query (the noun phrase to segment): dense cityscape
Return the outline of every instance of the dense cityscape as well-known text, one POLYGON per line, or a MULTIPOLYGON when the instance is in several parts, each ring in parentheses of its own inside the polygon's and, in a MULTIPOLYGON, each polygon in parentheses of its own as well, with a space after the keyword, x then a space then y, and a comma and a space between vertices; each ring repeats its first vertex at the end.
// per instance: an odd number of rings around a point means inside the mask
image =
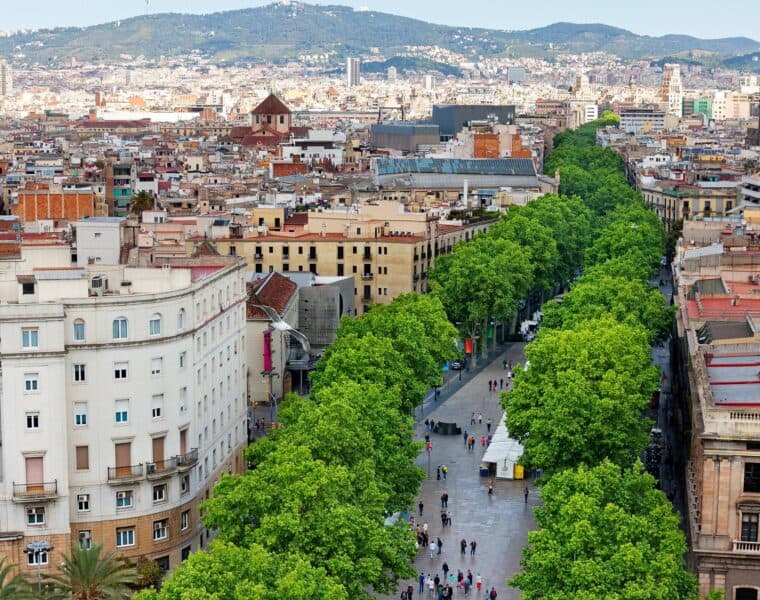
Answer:
POLYGON ((444 26, 362 8, 283 1, 251 8, 197 15, 151 12, 104 24, 0 31, 0 598, 186 600, 414 598, 760 600, 760 42, 741 37, 644 36, 611 26, 558 23, 530 31, 444 26))

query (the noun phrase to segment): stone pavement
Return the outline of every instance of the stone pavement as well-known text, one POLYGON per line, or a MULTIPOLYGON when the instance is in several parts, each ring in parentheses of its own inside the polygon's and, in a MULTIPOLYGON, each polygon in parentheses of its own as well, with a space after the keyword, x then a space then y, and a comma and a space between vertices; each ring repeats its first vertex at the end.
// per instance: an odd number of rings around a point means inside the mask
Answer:
MULTIPOLYGON (((502 360, 524 363, 524 343, 511 344, 486 367, 469 375, 469 381, 451 395, 442 395, 417 425, 417 438, 423 441, 425 433, 424 418, 432 418, 436 421, 455 422, 464 430, 472 432, 477 441, 475 452, 468 453, 462 436, 430 434, 433 448, 429 458, 430 476, 422 485, 421 498, 424 504, 423 518, 419 516, 415 502, 415 519, 428 523, 431 539, 442 538, 443 552, 431 559, 427 549, 421 549, 414 563, 416 569, 433 576, 437 573, 442 577, 442 565, 445 560, 453 572, 471 570, 474 577, 480 572, 485 586, 480 598, 486 598, 486 589, 496 588, 499 600, 520 598, 519 591, 506 586, 505 581, 518 570, 521 551, 526 542, 528 531, 536 528, 531 508, 538 502, 537 493, 531 484, 527 507, 524 501, 524 491, 527 481, 495 481, 493 496, 488 497, 488 479, 479 476, 480 460, 484 453, 479 438, 486 433, 486 419, 491 419, 493 433, 501 415, 498 394, 488 392, 488 380, 506 378, 502 360), (452 521, 451 527, 441 528, 440 497, 445 491, 449 496, 448 508, 452 521), (460 556, 459 543, 461 539, 477 541, 476 556, 460 556), (436 466, 444 464, 449 468, 447 479, 436 480, 436 466), (472 411, 483 414, 483 425, 469 426, 472 411)), ((398 592, 385 598, 398 598, 401 590, 412 582, 417 599, 418 581, 405 581, 400 583, 398 592)), ((427 472, 428 455, 424 450, 417 461, 427 472)), ((470 597, 479 598, 474 589, 470 597)), ((465 597, 461 591, 455 597, 465 597)), ((429 598, 427 590, 422 597, 429 598)))

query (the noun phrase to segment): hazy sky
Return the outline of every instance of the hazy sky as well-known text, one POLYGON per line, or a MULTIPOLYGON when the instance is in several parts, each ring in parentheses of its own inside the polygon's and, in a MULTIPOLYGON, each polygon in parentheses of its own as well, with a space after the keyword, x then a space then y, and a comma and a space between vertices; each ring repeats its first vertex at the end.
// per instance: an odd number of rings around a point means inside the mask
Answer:
MULTIPOLYGON (((534 2, 511 0, 377 0, 317 0, 318 4, 341 4, 372 9, 451 25, 478 26, 502 29, 524 29, 543 26, 556 21, 569 21, 579 23, 603 23, 625 28, 640 34, 656 35, 679 33, 709 38, 735 36, 760 37, 757 26, 760 21, 760 1, 756 0, 541 0, 534 2)), ((76 0, 70 3, 58 0, 38 0, 27 2, 12 2, 12 8, 6 7, 0 19, 0 30, 60 26, 84 26, 145 14, 147 0, 76 0)), ((205 13, 258 6, 270 2, 258 0, 149 0, 147 10, 152 13, 165 12, 205 13)))

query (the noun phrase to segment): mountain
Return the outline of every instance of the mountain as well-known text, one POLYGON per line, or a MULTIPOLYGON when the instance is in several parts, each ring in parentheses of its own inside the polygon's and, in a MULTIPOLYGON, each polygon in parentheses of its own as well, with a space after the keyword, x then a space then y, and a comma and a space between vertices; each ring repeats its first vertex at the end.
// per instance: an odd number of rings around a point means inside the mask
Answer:
POLYGON ((660 37, 640 36, 625 30, 604 25, 559 23, 528 31, 512 31, 446 26, 374 11, 356 10, 346 6, 314 5, 297 2, 279 2, 261 7, 199 15, 165 13, 141 16, 95 26, 58 28, 19 33, 0 38, 0 56, 13 57, 15 62, 54 64, 74 57, 85 62, 121 60, 126 55, 154 60, 160 57, 180 57, 197 52, 216 62, 286 61, 303 55, 328 53, 335 65, 346 56, 364 54, 371 48, 378 48, 383 55, 409 54, 408 46, 440 46, 476 61, 480 55, 545 56, 560 52, 581 52, 605 50, 627 58, 659 58, 666 55, 691 52, 730 55, 747 54, 760 50, 760 43, 747 38, 701 39, 688 36, 670 35, 660 37))

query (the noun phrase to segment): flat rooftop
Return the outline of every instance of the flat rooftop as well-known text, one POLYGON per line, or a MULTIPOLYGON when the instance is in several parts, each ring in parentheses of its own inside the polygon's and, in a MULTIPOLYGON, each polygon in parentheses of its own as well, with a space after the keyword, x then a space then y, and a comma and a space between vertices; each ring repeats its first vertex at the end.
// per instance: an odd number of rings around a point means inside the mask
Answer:
POLYGON ((735 406, 747 407, 752 406, 760 406, 760 352, 749 352, 745 353, 706 354, 705 358, 710 387, 713 393, 715 405, 728 407, 735 406))

